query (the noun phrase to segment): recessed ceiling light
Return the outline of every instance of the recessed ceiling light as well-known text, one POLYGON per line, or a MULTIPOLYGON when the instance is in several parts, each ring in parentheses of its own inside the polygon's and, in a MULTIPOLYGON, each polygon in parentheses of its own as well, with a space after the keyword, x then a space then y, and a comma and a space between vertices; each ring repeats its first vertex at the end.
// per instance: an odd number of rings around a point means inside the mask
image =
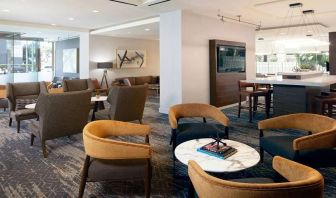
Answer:
POLYGON ((4 12, 10 12, 10 10, 6 9, 4 9, 0 11, 4 12))
POLYGON ((92 10, 93 13, 99 13, 101 11, 97 10, 92 10))
POLYGON ((146 28, 145 31, 150 31, 150 29, 148 28, 146 28))
POLYGON ((73 17, 69 17, 68 20, 73 21, 75 19, 73 17))
POLYGON ((53 23, 50 25, 55 26, 57 25, 53 23))

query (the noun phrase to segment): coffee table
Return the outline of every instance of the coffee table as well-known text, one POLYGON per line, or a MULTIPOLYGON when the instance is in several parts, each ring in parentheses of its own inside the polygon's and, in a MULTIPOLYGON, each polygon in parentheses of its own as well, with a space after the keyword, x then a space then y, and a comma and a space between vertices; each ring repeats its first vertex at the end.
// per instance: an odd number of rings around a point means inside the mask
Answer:
POLYGON ((91 102, 95 102, 94 107, 92 114, 91 122, 92 121, 96 120, 95 119, 95 112, 99 111, 98 110, 99 102, 102 102, 107 100, 107 96, 98 96, 100 97, 95 96, 93 97, 91 97, 91 102))
POLYGON ((189 160, 193 160, 197 162, 201 167, 204 171, 216 173, 231 172, 235 172, 247 169, 256 165, 260 160, 260 156, 258 152, 253 148, 243 143, 231 140, 221 140, 229 146, 231 146, 237 149, 237 153, 231 156, 226 159, 222 159, 202 153, 197 151, 197 149, 215 140, 209 138, 202 139, 198 139, 187 141, 178 145, 175 149, 175 155, 178 160, 187 166, 189 160))

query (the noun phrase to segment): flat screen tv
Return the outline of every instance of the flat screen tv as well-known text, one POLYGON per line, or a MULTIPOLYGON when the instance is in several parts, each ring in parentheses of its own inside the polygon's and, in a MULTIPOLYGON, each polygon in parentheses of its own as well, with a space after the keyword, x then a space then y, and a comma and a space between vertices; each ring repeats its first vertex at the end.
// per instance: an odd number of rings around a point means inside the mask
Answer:
POLYGON ((234 46, 222 45, 218 45, 217 48, 217 71, 218 73, 239 72, 245 72, 246 58, 246 51, 245 47, 234 46))

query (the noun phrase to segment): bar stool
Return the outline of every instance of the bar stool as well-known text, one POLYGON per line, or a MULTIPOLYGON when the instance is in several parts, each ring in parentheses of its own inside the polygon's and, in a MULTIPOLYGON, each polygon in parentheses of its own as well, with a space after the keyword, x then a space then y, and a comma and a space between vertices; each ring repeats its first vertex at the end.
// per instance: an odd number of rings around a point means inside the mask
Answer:
MULTIPOLYGON (((320 113, 321 115, 325 115, 329 117, 331 117, 334 115, 336 115, 336 110, 335 112, 336 106, 335 108, 336 102, 336 93, 330 93, 323 95, 315 96, 315 102, 320 103, 320 113)), ((315 108, 313 107, 312 106, 313 113, 315 108)))
POLYGON ((266 117, 269 118, 270 106, 270 95, 268 90, 258 90, 256 89, 256 85, 253 83, 248 83, 240 81, 238 81, 239 93, 238 113, 238 116, 240 119, 241 109, 248 109, 249 111, 249 122, 252 122, 253 115, 256 113, 258 106, 258 98, 260 97, 264 97, 265 101, 265 109, 266 117), (248 97, 248 107, 242 106, 242 97, 248 97))

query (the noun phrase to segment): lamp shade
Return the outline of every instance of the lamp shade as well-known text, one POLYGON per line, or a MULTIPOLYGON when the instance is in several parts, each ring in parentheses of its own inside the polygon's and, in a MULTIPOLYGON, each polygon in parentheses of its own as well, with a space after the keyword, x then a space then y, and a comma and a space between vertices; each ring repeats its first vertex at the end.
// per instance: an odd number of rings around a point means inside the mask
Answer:
POLYGON ((113 67, 113 63, 111 62, 98 62, 97 67, 98 69, 102 69, 111 68, 113 67))

